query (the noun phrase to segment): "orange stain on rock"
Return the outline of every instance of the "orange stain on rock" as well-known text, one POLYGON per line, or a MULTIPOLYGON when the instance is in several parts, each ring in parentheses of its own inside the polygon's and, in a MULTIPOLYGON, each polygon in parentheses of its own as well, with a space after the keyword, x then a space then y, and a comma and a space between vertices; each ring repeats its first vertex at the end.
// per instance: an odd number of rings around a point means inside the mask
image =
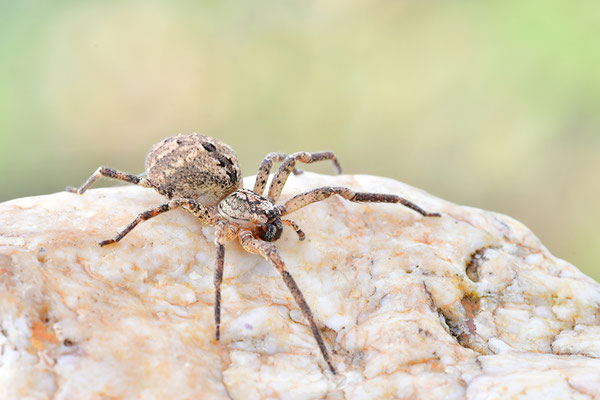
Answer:
POLYGON ((60 343, 54 332, 48 329, 45 324, 38 320, 34 320, 32 324, 32 332, 31 341, 32 345, 36 350, 40 351, 44 349, 46 343, 57 344, 60 343))

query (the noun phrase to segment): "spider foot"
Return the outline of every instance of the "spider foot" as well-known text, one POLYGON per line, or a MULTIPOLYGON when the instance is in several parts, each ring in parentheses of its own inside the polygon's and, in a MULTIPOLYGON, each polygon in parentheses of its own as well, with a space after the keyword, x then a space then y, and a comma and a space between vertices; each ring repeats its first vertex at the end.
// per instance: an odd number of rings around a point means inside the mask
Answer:
POLYGON ((103 247, 107 245, 112 244, 116 242, 114 239, 108 239, 110 240, 106 240, 99 242, 100 247, 103 247))
POLYGON ((78 189, 74 187, 66 187, 65 191, 71 193, 73 193, 80 194, 78 189))
POLYGON ((327 364, 329 368, 329 369, 332 373, 333 375, 337 375, 336 369, 334 367, 329 360, 328 362, 327 360, 327 364))

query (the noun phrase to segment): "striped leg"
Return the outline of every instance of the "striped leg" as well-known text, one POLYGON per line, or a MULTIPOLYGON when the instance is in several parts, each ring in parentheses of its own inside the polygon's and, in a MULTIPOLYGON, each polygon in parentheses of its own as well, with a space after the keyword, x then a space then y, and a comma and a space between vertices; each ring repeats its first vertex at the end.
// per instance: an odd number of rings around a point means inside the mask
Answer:
POLYGON ((332 373, 336 375, 336 371, 331 362, 327 349, 325 345, 320 331, 316 324, 312 313, 300 289, 291 275, 286 269, 284 263, 281 259, 275 246, 269 243, 255 239, 250 231, 245 230, 241 230, 239 234, 239 240, 244 249, 249 252, 261 255, 271 263, 280 273, 286 285, 290 291, 306 320, 309 322, 310 328, 324 359, 332 373))
POLYGON ((268 196, 267 196, 270 200, 275 201, 279 198, 284 185, 288 178, 290 173, 294 170, 296 162, 299 161, 305 163, 310 163, 327 160, 332 160, 336 174, 341 173, 341 167, 337 158, 333 152, 319 152, 315 153, 299 152, 291 155, 286 158, 281 165, 278 171, 273 178, 269 189, 268 196))
POLYGON ((371 202, 394 203, 399 203, 419 213, 424 216, 431 217, 440 217, 441 213, 431 213, 426 211, 417 205, 401 197, 395 195, 389 194, 371 193, 355 192, 347 188, 341 187, 321 187, 295 196, 282 205, 278 206, 281 211, 282 217, 308 205, 325 199, 335 194, 339 195, 348 200, 355 202, 371 202))
POLYGON ((262 161, 257 174, 253 191, 258 194, 262 195, 266 186, 269 174, 271 170, 272 166, 274 162, 281 162, 288 156, 283 153, 269 153, 262 161))
POLYGON ((183 207, 189 212, 193 214, 197 217, 204 223, 208 225, 214 225, 214 217, 211 211, 207 208, 199 204, 192 200, 177 198, 159 206, 145 211, 137 215, 137 217, 112 239, 105 240, 100 242, 100 246, 104 246, 110 244, 118 242, 140 223, 161 214, 179 207, 183 207))
POLYGON ((215 289, 215 302, 214 307, 215 329, 216 327, 215 336, 216 340, 220 340, 221 305, 221 286, 223 279, 224 260, 225 252, 224 244, 228 241, 234 238, 238 231, 234 229, 221 219, 216 225, 216 235, 214 241, 217 251, 216 267, 215 269, 213 282, 215 289))
MULTIPOLYGON (((283 153, 269 153, 262 161, 257 174, 253 191, 258 194, 262 195, 265 189, 267 182, 272 166, 274 162, 280 162, 284 160, 289 156, 283 153)), ((303 171, 295 168, 293 170, 293 174, 299 174, 303 171)))
POLYGON ((72 187, 67 187, 65 191, 79 194, 83 194, 97 179, 101 177, 105 177, 123 181, 134 184, 144 187, 154 188, 154 185, 146 178, 141 178, 135 175, 128 174, 108 167, 101 166, 95 171, 79 189, 72 187))

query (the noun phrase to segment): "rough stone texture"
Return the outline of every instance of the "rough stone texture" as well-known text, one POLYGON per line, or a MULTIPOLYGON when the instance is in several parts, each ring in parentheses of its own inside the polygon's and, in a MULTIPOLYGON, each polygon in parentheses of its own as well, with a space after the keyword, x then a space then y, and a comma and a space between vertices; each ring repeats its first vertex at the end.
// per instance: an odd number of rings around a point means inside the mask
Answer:
POLYGON ((223 289, 222 342, 214 341, 213 300, 214 231, 179 209, 139 225, 122 242, 101 249, 96 242, 110 238, 139 212, 162 202, 162 198, 151 190, 131 186, 92 190, 81 196, 65 193, 14 200, 0 205, 0 399, 175 398, 379 399, 383 398, 458 399, 528 398, 533 399, 600 398, 600 286, 568 263, 552 256, 526 227, 509 217, 449 203, 393 180, 366 176, 324 176, 307 173, 289 179, 282 198, 322 185, 346 186, 358 190, 399 194, 432 211, 443 212, 443 218, 425 218, 398 204, 357 204, 335 197, 296 212, 292 217, 307 233, 307 241, 299 242, 294 232, 287 228, 277 245, 323 330, 338 376, 329 374, 309 329, 276 271, 264 259, 244 252, 235 241, 227 245, 223 289))

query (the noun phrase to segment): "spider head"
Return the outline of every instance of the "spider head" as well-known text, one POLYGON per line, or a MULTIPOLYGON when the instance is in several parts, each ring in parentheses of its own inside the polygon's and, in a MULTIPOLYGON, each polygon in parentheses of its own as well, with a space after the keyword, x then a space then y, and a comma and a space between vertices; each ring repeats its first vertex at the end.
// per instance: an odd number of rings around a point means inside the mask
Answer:
POLYGON ((275 241, 279 239, 282 233, 283 229, 283 224, 280 218, 276 218, 266 224, 257 227, 259 237, 263 240, 269 242, 275 241))
POLYGON ((281 212, 272 201, 248 189, 239 189, 222 200, 218 205, 218 210, 219 214, 231 223, 238 227, 251 230, 263 240, 269 242, 275 241, 280 238, 283 228, 283 223, 281 219, 281 212))

